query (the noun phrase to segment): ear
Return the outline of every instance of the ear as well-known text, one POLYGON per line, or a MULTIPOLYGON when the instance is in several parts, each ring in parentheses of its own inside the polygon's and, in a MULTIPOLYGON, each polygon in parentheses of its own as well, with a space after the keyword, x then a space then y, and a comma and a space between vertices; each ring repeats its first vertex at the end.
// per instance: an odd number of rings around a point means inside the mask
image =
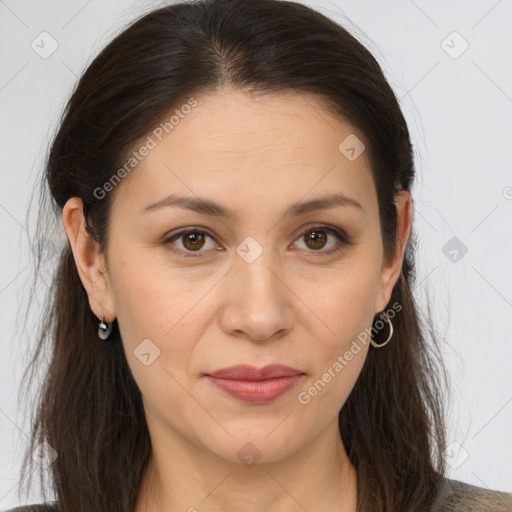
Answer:
POLYGON ((103 312, 105 320, 110 323, 115 319, 116 314, 111 295, 110 285, 106 268, 104 255, 100 254, 98 244, 92 240, 85 228, 85 217, 83 213, 83 204, 80 198, 74 197, 69 199, 63 207, 62 220, 73 254, 78 273, 82 283, 87 293, 91 309, 99 320, 103 312))
POLYGON ((399 239, 393 256, 389 262, 383 261, 380 278, 380 284, 375 305, 376 313, 383 311, 390 301, 392 291, 399 277, 401 271, 403 259, 407 242, 410 234, 412 219, 412 201, 409 191, 401 190, 395 196, 394 200, 397 212, 398 230, 398 235, 399 239))

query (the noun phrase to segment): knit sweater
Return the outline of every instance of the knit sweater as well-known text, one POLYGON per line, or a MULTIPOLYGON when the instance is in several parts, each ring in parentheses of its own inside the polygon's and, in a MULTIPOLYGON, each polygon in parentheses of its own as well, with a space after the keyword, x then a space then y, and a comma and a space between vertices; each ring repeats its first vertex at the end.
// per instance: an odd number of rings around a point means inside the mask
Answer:
MULTIPOLYGON (((492 490, 485 488, 472 485, 459 481, 445 478, 444 483, 433 505, 428 512, 512 512, 512 493, 492 490)), ((4 512, 59 512, 58 506, 49 504, 39 504, 37 505, 29 505, 12 509, 4 512)))
POLYGON ((444 478, 443 485, 436 500, 431 508, 428 512, 512 512, 512 493, 497 491, 469 484, 461 481, 444 478))

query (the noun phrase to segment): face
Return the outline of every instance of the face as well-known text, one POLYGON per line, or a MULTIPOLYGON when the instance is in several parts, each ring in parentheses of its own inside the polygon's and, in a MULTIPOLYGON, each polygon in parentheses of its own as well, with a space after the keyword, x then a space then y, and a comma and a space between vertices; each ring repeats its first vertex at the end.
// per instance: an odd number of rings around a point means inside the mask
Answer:
MULTIPOLYGON (((251 442, 262 462, 281 460, 309 444, 336 419, 359 375, 369 348, 369 343, 358 342, 359 350, 349 361, 344 356, 361 333, 370 328, 375 314, 386 309, 400 269, 404 251, 399 248, 392 262, 384 262, 379 222, 377 196, 365 151, 355 159, 348 159, 338 146, 351 133, 362 141, 365 137, 351 125, 330 114, 315 97, 293 93, 255 98, 241 92, 224 91, 196 97, 197 105, 160 139, 151 133, 155 144, 132 172, 115 188, 109 229, 108 274, 94 274, 93 263, 80 274, 88 291, 93 311, 100 317, 103 310, 108 321, 117 318, 128 363, 142 394, 150 428, 234 463, 251 442), (235 391, 221 389, 208 375, 221 369, 243 364, 259 368, 277 363, 297 370, 300 376, 234 385, 235 391), (297 206, 336 194, 350 199, 318 208, 301 208, 297 206), (190 199, 189 203, 165 201, 171 195, 190 199), (215 202, 221 209, 201 205, 201 201, 215 202), (340 355, 346 363, 341 370, 336 370, 340 355)), ((407 210, 400 194, 398 201, 403 246, 408 235, 407 210)))

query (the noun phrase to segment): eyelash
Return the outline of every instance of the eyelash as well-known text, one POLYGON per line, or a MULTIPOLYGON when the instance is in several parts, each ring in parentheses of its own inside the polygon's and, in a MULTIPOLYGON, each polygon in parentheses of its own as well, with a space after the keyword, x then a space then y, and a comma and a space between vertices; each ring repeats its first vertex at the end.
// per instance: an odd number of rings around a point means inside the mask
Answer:
MULTIPOLYGON (((317 254, 321 256, 327 256, 339 252, 346 246, 356 245, 343 231, 329 226, 319 225, 309 227, 302 231, 297 240, 304 236, 307 232, 318 230, 324 231, 337 237, 340 242, 328 250, 308 251, 307 252, 319 253, 317 254)), ((198 233, 206 235, 213 239, 213 237, 203 230, 191 228, 187 228, 181 230, 162 242, 166 245, 168 250, 187 258, 193 258, 202 257, 201 253, 207 251, 183 251, 183 250, 170 247, 171 243, 186 234, 194 233, 198 233)), ((307 256, 308 257, 314 257, 315 253, 307 256)))

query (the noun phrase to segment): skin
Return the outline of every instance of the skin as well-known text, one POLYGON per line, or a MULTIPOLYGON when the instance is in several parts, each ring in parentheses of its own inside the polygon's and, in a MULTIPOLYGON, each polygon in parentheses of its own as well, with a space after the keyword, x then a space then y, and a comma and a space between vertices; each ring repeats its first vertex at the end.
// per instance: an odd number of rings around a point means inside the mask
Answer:
POLYGON ((92 311, 109 322, 118 320, 128 363, 142 394, 154 454, 140 489, 137 511, 274 511, 356 510, 357 475, 338 433, 338 414, 356 382, 369 349, 369 343, 305 406, 298 401, 298 393, 311 387, 366 328, 370 329, 375 315, 390 308, 389 299, 399 275, 411 224, 411 197, 405 190, 396 195, 400 242, 391 261, 384 261, 375 187, 365 152, 351 162, 337 148, 349 134, 363 135, 345 120, 333 116, 316 97, 292 92, 255 98, 241 91, 223 90, 197 97, 198 105, 163 139, 115 189, 109 231, 108 264, 85 232, 81 201, 72 197, 64 207, 62 219, 92 311), (267 405, 253 405, 237 400, 214 387, 202 374, 240 363, 261 367, 274 362, 287 365, 306 373, 299 385, 267 405), (143 208, 173 193, 215 200, 239 215, 233 219, 222 219, 175 207, 164 207, 145 213, 143 208), (310 212, 295 218, 284 218, 283 213, 290 204, 327 195, 337 191, 357 200, 365 211, 346 206, 310 212), (324 244, 307 243, 302 231, 321 224, 344 230, 355 243, 331 255, 321 254, 338 243, 336 236, 328 233, 324 244), (143 339, 151 339, 161 354, 147 367, 133 353, 143 339), (236 247, 251 235, 264 251, 251 264, 238 255, 236 247), (180 227, 206 230, 204 242, 187 243, 185 237, 164 243, 180 227), (254 444, 262 458, 249 468, 236 455, 249 442, 254 444), (188 252, 203 252, 197 259, 170 252, 169 247, 188 252))

